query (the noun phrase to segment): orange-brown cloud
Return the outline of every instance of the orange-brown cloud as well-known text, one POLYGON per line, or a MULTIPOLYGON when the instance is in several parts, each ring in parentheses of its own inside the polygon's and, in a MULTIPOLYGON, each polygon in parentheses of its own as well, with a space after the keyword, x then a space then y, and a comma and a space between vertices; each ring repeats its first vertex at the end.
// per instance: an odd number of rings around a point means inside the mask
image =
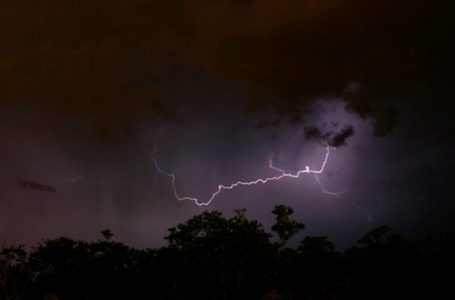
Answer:
POLYGON ((13 2, 3 5, 0 15, 0 102, 5 103, 25 103, 28 107, 83 116, 102 127, 123 127, 139 115, 158 115, 172 118, 172 108, 160 92, 162 80, 188 81, 191 72, 203 70, 207 75, 241 84, 249 95, 243 109, 250 111, 272 108, 282 115, 298 118, 316 96, 343 96, 349 99, 351 108, 362 115, 377 118, 378 133, 387 133, 396 121, 396 112, 393 107, 397 99, 425 112, 430 104, 439 111, 453 113, 452 90, 454 59, 452 16, 444 1, 384 1, 337 0, 333 1, 297 0, 204 1, 200 0, 133 1, 49 1, 13 2), (353 81, 360 82, 360 94, 348 95, 343 93, 347 84, 353 81), (177 70, 185 70, 185 76, 171 75, 177 70))

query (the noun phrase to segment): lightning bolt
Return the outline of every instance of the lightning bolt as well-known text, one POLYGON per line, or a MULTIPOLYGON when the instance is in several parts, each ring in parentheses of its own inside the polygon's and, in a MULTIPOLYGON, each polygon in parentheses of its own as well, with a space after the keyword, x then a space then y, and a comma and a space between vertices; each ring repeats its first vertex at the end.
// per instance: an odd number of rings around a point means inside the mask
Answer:
MULTIPOLYGON (((209 206, 215 198, 224 190, 232 190, 240 186, 250 186, 260 184, 265 184, 274 181, 278 181, 287 178, 297 179, 304 174, 313 174, 317 175, 323 173, 327 164, 331 151, 331 147, 326 145, 324 158, 319 169, 312 169, 308 166, 301 170, 299 170, 295 173, 290 173, 273 165, 272 159, 269 159, 269 168, 280 173, 279 175, 270 177, 259 178, 249 181, 237 181, 231 184, 226 185, 224 184, 219 184, 216 189, 206 201, 202 201, 198 198, 189 196, 181 196, 178 191, 176 185, 176 177, 174 173, 167 172, 160 167, 157 161, 154 157, 154 153, 156 153, 156 147, 151 156, 154 166, 159 173, 170 178, 174 196, 178 200, 182 201, 187 200, 194 202, 198 206, 209 206)), ((317 179, 318 183, 321 185, 319 179, 317 179)), ((323 188, 323 191, 329 192, 323 188)))
MULTIPOLYGON (((313 173, 315 177, 317 183, 320 187, 322 192, 329 195, 334 196, 341 196, 348 191, 347 189, 341 190, 343 191, 336 192, 328 190, 325 186, 320 180, 318 174, 322 173, 328 160, 329 156, 330 153, 326 152, 326 156, 323 162, 323 165, 321 169, 317 172, 314 170, 309 169, 309 166, 305 166, 305 170, 304 168, 305 173, 313 173)), ((273 165, 273 161, 271 157, 269 160, 269 168, 273 170, 277 171, 284 175, 291 175, 292 178, 292 174, 287 173, 286 171, 273 165)), ((330 151, 330 146, 326 146, 326 151, 330 151)))
POLYGON ((337 197, 341 196, 347 192, 348 192, 348 189, 344 189, 340 191, 336 192, 328 190, 322 182, 319 177, 317 173, 315 173, 315 179, 318 184, 320 187, 322 192, 329 195, 333 196, 337 196, 337 197))

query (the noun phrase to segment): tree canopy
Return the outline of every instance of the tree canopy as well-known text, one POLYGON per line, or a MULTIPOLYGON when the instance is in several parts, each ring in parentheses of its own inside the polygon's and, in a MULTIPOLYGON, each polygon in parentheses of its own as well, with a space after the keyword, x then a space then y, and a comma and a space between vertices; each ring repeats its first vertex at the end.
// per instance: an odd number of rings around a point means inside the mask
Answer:
POLYGON ((283 205, 277 205, 272 212, 277 218, 270 230, 277 235, 278 241, 273 243, 272 235, 258 221, 248 219, 246 210, 239 208, 231 218, 226 218, 218 211, 205 211, 170 229, 166 237, 167 245, 156 249, 136 249, 116 241, 110 229, 101 230, 101 238, 93 242, 79 241, 64 237, 43 240, 28 251, 23 245, 4 246, 0 252, 0 300, 37 299, 55 300, 60 299, 333 299, 439 298, 451 291, 455 280, 455 237, 451 235, 407 239, 387 226, 380 226, 366 233, 357 244, 345 251, 338 251, 333 243, 325 236, 305 236, 295 249, 286 244, 296 233, 305 228, 304 224, 291 218, 294 209, 283 205))

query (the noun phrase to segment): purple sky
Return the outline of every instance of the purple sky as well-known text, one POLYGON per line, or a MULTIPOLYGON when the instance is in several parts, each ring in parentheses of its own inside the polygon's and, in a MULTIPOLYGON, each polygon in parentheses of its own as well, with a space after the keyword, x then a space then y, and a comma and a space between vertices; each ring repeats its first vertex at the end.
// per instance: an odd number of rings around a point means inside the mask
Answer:
POLYGON ((176 173, 178 190, 184 195, 207 198, 219 185, 271 175, 266 163, 272 152, 278 167, 294 172, 306 166, 317 167, 324 154, 324 140, 341 144, 331 155, 325 173, 318 178, 330 191, 348 190, 341 197, 324 194, 313 176, 222 192, 208 209, 219 209, 228 216, 237 208, 247 208, 249 217, 258 219, 268 227, 273 223, 271 209, 279 203, 294 207, 295 218, 308 224, 304 234, 327 235, 341 246, 351 245, 371 227, 387 224, 407 233, 419 233, 453 227, 454 209, 451 176, 454 172, 455 116, 454 86, 455 57, 453 16, 449 0, 366 1, 362 0, 312 1, 203 1, 193 0, 67 1, 4 2, 0 15, 0 241, 31 244, 42 239, 63 235, 83 239, 97 239, 101 229, 111 228, 118 240, 140 247, 162 245, 167 229, 205 209, 173 198, 170 180, 155 170, 151 156, 154 146, 161 168, 176 173), (152 141, 160 130, 156 146, 152 141))
POLYGON ((151 159, 155 135, 157 151, 154 155, 163 169, 176 173, 179 194, 207 199, 219 184, 229 184, 239 180, 248 180, 276 175, 268 166, 268 158, 274 153, 274 164, 292 173, 308 165, 312 168, 319 168, 325 153, 323 142, 305 140, 303 124, 257 128, 258 121, 228 109, 190 115, 181 124, 143 121, 136 123, 135 135, 104 142, 88 137, 80 120, 21 111, 2 110, 0 137, 2 141, 0 174, 2 194, 0 200, 0 235, 9 242, 23 242, 30 244, 41 239, 63 235, 83 239, 96 239, 103 228, 111 228, 119 240, 140 247, 163 245, 166 229, 206 209, 217 209, 230 216, 236 208, 247 208, 248 217, 260 219, 268 228, 273 222, 271 211, 275 204, 291 205, 295 210, 295 218, 308 224, 304 234, 327 235, 341 246, 351 245, 367 230, 382 224, 390 224, 405 232, 420 230, 444 202, 444 176, 453 166, 447 161, 452 149, 445 144, 426 142, 430 139, 407 136, 406 124, 400 125, 392 135, 380 138, 374 136, 371 120, 363 120, 356 115, 345 110, 341 99, 315 101, 306 125, 333 130, 347 124, 354 126, 355 134, 347 139, 346 144, 332 151, 324 173, 318 177, 328 191, 345 191, 339 196, 324 194, 314 175, 304 174, 300 179, 284 179, 266 184, 224 191, 207 207, 199 207, 190 201, 178 201, 173 196, 170 180, 155 170, 151 159), (52 192, 23 188, 17 183, 20 179, 53 186, 58 191, 52 192))

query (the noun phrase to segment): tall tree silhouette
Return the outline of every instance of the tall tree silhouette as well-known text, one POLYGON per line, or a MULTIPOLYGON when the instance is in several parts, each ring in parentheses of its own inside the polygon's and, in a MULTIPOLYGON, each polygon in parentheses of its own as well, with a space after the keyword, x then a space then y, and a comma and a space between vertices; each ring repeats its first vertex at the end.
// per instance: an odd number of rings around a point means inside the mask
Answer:
POLYGON ((288 206, 282 205, 276 205, 272 212, 276 217, 276 221, 274 225, 270 228, 277 234, 279 239, 278 243, 278 247, 280 251, 281 251, 289 240, 291 238, 301 230, 304 230, 305 224, 290 219, 290 217, 294 212, 292 208, 288 206))
POLYGON ((0 299, 13 300, 19 300, 23 298, 28 279, 29 272, 27 264, 28 260, 28 256, 23 245, 19 245, 17 246, 11 246, 0 249, 0 299))

